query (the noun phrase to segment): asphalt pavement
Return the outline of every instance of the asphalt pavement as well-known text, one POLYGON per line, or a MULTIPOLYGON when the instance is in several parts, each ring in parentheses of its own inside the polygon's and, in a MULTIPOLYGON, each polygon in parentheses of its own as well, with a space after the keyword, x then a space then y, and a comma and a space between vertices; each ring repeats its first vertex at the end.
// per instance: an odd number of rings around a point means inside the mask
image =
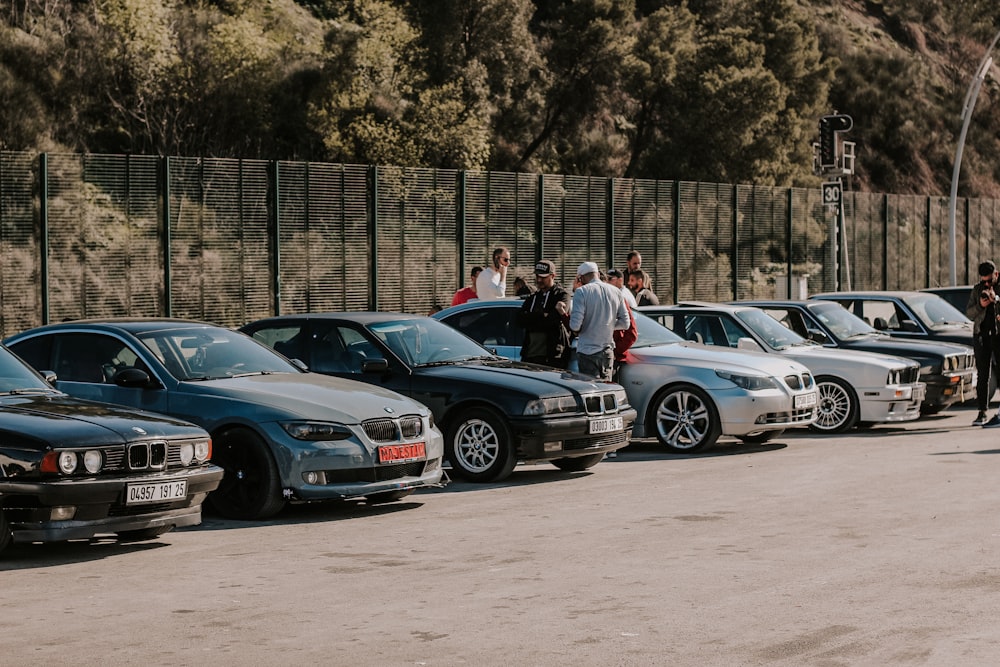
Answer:
POLYGON ((207 515, 202 526, 178 531, 146 543, 120 544, 111 539, 51 545, 16 545, 0 556, 2 665, 477 665, 987 665, 1000 663, 1000 431, 969 426, 976 412, 962 409, 900 425, 882 425, 840 436, 788 435, 766 445, 746 446, 725 439, 716 448, 692 457, 666 454, 650 441, 639 442, 584 473, 562 473, 550 465, 522 465, 503 484, 456 483, 383 506, 355 502, 292 507, 266 523, 238 522, 207 515))

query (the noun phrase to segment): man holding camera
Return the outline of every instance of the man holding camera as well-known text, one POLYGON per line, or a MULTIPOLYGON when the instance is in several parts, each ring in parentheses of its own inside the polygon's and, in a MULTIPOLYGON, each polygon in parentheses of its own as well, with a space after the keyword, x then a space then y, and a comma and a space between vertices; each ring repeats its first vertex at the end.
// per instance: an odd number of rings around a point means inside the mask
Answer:
POLYGON ((989 389, 991 373, 997 373, 997 365, 1000 360, 1000 326, 997 319, 1000 311, 997 306, 998 295, 996 290, 998 273, 994 262, 987 260, 979 265, 980 281, 971 290, 965 314, 974 322, 973 338, 975 357, 978 376, 977 387, 977 402, 979 411, 973 425, 981 425, 985 428, 1000 427, 1000 412, 987 422, 987 412, 989 405, 989 389))

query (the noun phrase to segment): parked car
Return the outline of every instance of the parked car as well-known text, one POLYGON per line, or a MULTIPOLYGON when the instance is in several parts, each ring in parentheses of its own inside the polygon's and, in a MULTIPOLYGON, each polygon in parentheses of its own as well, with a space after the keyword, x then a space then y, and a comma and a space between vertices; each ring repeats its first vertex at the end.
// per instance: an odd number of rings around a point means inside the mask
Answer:
POLYGON ((213 448, 208 434, 197 426, 171 417, 73 398, 58 390, 8 350, 0 346, 0 552, 13 542, 45 542, 92 538, 101 534, 116 534, 120 540, 148 540, 175 528, 200 524, 203 499, 218 486, 224 471, 208 462, 213 448))
POLYGON ((961 286, 951 286, 931 288, 925 288, 919 291, 934 294, 944 299, 961 313, 965 314, 968 301, 973 285, 963 285, 961 286))
POLYGON ((976 369, 974 355, 969 346, 929 340, 894 338, 875 329, 837 303, 818 300, 755 300, 736 302, 736 305, 754 306, 759 308, 801 336, 827 347, 882 353, 905 357, 920 364, 920 379, 927 387, 921 411, 927 414, 935 413, 952 405, 976 397, 976 369))
MULTIPOLYGON (((749 443, 765 442, 779 435, 787 428, 804 427, 812 423, 816 415, 817 392, 811 373, 799 363, 758 354, 721 350, 687 342, 641 314, 634 313, 639 337, 629 351, 618 377, 637 415, 632 437, 654 437, 665 447, 674 452, 692 453, 712 446, 721 435, 733 436, 749 443)), ((500 354, 513 359, 519 359, 524 331, 516 322, 521 300, 480 301, 476 301, 445 309, 434 316, 500 354)))
POLYGON ((832 433, 845 431, 861 423, 900 422, 917 419, 926 388, 920 380, 918 363, 900 357, 850 350, 831 350, 807 340, 782 325, 757 307, 692 302, 663 307, 646 307, 641 310, 685 338, 716 346, 765 352, 793 359, 807 366, 815 377, 819 393, 818 417, 812 427, 816 431, 832 433))
POLYGON ((289 502, 363 497, 372 502, 393 501, 442 480, 443 439, 426 407, 397 393, 358 382, 309 373, 244 334, 200 322, 171 319, 82 320, 44 326, 14 335, 5 341, 11 349, 38 370, 54 370, 58 376, 57 387, 73 396, 157 411, 191 421, 208 430, 214 441, 212 461, 225 469, 223 480, 207 501, 224 516, 241 519, 264 518, 277 513, 289 502))
POLYGON ((835 301, 878 330, 897 337, 957 343, 972 346, 972 323, 965 314, 937 295, 916 291, 862 291, 813 294, 809 299, 835 301))
POLYGON ((429 407, 445 436, 445 453, 456 475, 469 481, 497 481, 510 475, 518 460, 549 461, 562 470, 577 471, 595 466, 607 453, 626 446, 636 414, 620 386, 539 366, 514 362, 498 357, 468 337, 429 317, 390 313, 367 312, 290 315, 264 319, 246 325, 241 330, 290 358, 304 361, 315 372, 357 379, 408 395, 429 407))

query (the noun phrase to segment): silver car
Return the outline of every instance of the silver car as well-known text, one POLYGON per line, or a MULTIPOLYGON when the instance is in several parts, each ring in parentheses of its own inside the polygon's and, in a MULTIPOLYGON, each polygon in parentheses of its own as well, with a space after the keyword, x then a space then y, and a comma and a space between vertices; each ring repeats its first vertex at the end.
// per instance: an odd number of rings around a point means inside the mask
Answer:
MULTIPOLYGON (((617 381, 624 387, 630 404, 638 411, 632 437, 656 437, 660 443, 672 451, 693 452, 711 446, 722 435, 734 436, 746 442, 766 442, 790 427, 804 427, 813 423, 818 397, 812 374, 803 365, 789 359, 776 359, 763 354, 721 350, 685 341, 645 316, 635 313, 638 339, 628 352, 627 363, 622 366, 617 381)), ((465 333, 498 354, 514 359, 519 359, 524 331, 516 322, 522 301, 509 300, 475 301, 445 309, 433 316, 465 333)))
POLYGON ((640 310, 680 335, 710 345, 765 352, 797 361, 807 366, 815 376, 820 396, 819 413, 812 429, 824 432, 843 432, 861 423, 900 422, 918 419, 925 393, 925 384, 919 381, 919 364, 909 359, 877 353, 825 348, 802 337, 756 307, 707 303, 685 303, 675 306, 645 307, 640 310))
POLYGON ((156 411, 193 422, 208 431, 213 439, 212 461, 224 469, 224 478, 207 500, 224 516, 243 519, 268 517, 280 511, 287 502, 365 497, 368 501, 397 501, 420 487, 438 484, 442 478, 443 438, 426 406, 394 392, 359 382, 305 372, 284 357, 243 334, 200 322, 164 319, 135 319, 67 322, 35 328, 6 339, 7 346, 37 370, 56 371, 56 387, 72 396, 156 411))

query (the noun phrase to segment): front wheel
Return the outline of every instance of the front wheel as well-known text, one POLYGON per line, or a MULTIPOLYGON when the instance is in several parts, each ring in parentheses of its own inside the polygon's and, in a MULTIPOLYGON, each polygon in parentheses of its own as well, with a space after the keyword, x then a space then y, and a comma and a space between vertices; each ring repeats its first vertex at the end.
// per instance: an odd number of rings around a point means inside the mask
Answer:
POLYGON ((709 447, 716 442, 721 433, 721 421, 716 408, 707 394, 699 388, 692 385, 677 385, 663 390, 651 404, 650 420, 655 426, 656 437, 660 443, 669 449, 677 452, 690 453, 709 447))
POLYGON ((463 412, 448 425, 446 437, 446 455, 456 476, 467 481, 480 482, 489 482, 500 481, 511 474, 516 464, 516 450, 510 430, 504 420, 493 411, 485 408, 473 408, 463 412))
POLYGON ((606 456, 602 453, 576 457, 556 459, 550 462, 561 470, 568 472, 579 472, 590 468, 596 465, 606 456))
POLYGON ((852 428, 857 424, 859 417, 859 409, 857 396, 852 388, 844 381, 834 377, 817 377, 816 382, 819 399, 816 421, 809 427, 813 430, 824 433, 842 433, 852 428))
POLYGON ((233 519, 263 519, 272 516, 281 510, 286 504, 281 494, 280 478, 275 463, 268 447, 257 434, 247 428, 237 427, 225 431, 214 439, 212 462, 224 469, 224 475, 217 489, 209 494, 208 500, 213 508, 225 517, 233 519))

